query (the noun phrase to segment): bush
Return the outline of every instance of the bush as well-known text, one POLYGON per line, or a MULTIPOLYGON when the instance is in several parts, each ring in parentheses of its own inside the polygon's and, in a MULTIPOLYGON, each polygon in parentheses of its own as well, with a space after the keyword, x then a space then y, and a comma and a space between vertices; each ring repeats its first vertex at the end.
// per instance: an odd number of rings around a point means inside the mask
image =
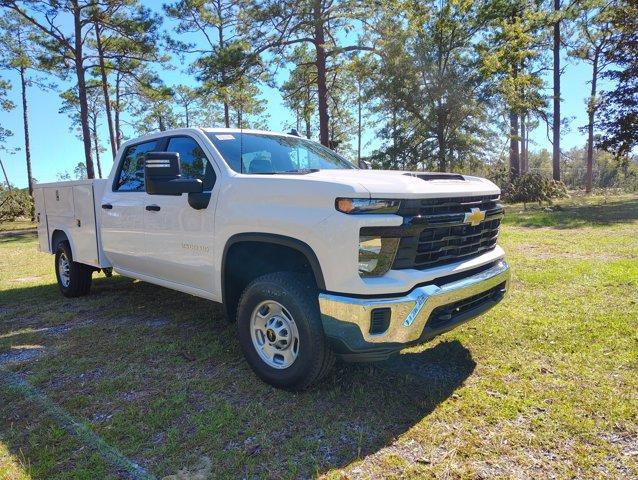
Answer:
POLYGON ((20 217, 25 217, 30 218, 32 214, 33 202, 27 190, 17 189, 8 190, 4 188, 0 188, 0 222, 13 221, 20 217))
POLYGON ((518 177, 509 185, 504 189, 502 197, 507 203, 516 203, 520 202, 524 203, 537 202, 541 205, 543 201, 551 204, 552 199, 568 197, 567 190, 563 182, 550 179, 537 173, 528 173, 518 177))

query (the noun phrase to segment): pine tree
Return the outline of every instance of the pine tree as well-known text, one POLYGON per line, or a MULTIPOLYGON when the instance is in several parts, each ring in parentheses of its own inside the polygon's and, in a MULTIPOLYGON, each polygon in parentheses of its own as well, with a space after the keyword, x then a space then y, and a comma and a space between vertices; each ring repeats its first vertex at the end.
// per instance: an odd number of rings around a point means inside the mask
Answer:
POLYGON ((178 21, 176 31, 179 35, 188 34, 198 34, 201 41, 197 43, 179 41, 172 38, 168 44, 175 52, 196 54, 197 58, 191 66, 191 70, 201 84, 201 91, 210 97, 216 98, 222 102, 224 111, 224 123, 227 128, 231 126, 231 109, 237 112, 246 111, 246 99, 242 100, 244 96, 238 88, 258 80, 258 74, 255 69, 256 65, 254 57, 249 54, 247 44, 239 30, 240 10, 245 2, 241 0, 180 0, 163 7, 167 14, 178 21), (243 101, 241 105, 232 101, 243 101))
POLYGON ((545 99, 542 95, 544 83, 539 71, 542 70, 542 56, 543 48, 546 43, 543 37, 545 27, 549 21, 547 13, 542 10, 540 4, 527 0, 494 0, 488 7, 491 28, 481 46, 483 74, 495 82, 496 92, 506 105, 509 125, 509 156, 510 178, 513 179, 520 174, 520 118, 532 112, 540 112, 545 105, 545 99), (541 66, 535 65, 541 61, 541 66))
POLYGON ((20 90, 24 139, 24 149, 29 195, 33 198, 33 182, 29 125, 28 100, 27 90, 35 85, 42 89, 50 87, 39 79, 34 77, 32 73, 37 63, 37 59, 42 53, 38 45, 43 40, 28 22, 14 12, 8 12, 0 21, 0 69, 12 70, 16 72, 20 81, 20 90))
MULTIPOLYGON (((486 21, 481 7, 471 2, 430 3, 407 4, 402 9, 406 18, 398 17, 394 10, 387 13, 377 27, 381 38, 378 47, 381 59, 375 79, 373 93, 382 99, 378 110, 387 117, 387 125, 380 135, 389 139, 386 149, 388 157, 402 158, 397 166, 451 171, 476 160, 490 135, 488 126, 490 106, 485 91, 487 85, 481 73, 476 45, 486 21)), ((386 165, 394 165, 393 160, 386 165)))
POLYGON ((88 44, 92 23, 92 19, 88 14, 94 3, 94 0, 70 0, 66 2, 60 2, 56 0, 37 1, 31 0, 0 0, 0 6, 17 14, 39 31, 45 39, 43 46, 47 51, 48 57, 43 59, 42 67, 56 73, 64 78, 73 75, 77 83, 80 107, 80 123, 85 156, 85 161, 88 178, 95 178, 92 156, 92 146, 88 115, 87 95, 86 90, 87 54, 90 48, 88 44), (70 26, 70 32, 66 32, 67 26, 70 26))
POLYGON ((281 91, 283 96, 284 104, 295 113, 296 121, 296 130, 301 132, 302 130, 307 139, 312 137, 312 121, 317 108, 316 83, 316 68, 307 45, 303 44, 295 47, 290 57, 290 61, 294 66, 290 71, 288 80, 281 87, 281 91))
MULTIPOLYGON (((103 100, 101 96, 101 82, 96 80, 87 81, 87 94, 88 114, 90 130, 96 162, 98 177, 102 179, 102 172, 100 155, 104 150, 99 140, 99 135, 100 117, 104 111, 104 107, 103 100)), ((77 88, 73 88, 65 91, 60 94, 63 102, 59 112, 67 114, 72 120, 71 130, 77 132, 79 137, 81 134, 77 127, 79 124, 78 119, 80 114, 79 105, 79 98, 77 88)))
POLYGON ((119 145, 114 121, 110 96, 110 86, 109 79, 118 65, 131 65, 127 60, 138 64, 156 61, 161 58, 158 49, 158 30, 162 19, 140 4, 139 0, 111 0, 104 3, 95 2, 89 14, 93 22, 93 54, 87 58, 94 63, 93 69, 96 75, 100 78, 112 155, 114 158, 119 145))
POLYGON ((613 31, 610 19, 610 4, 602 1, 595 1, 585 5, 580 16, 576 21, 577 33, 571 46, 570 55, 591 65, 592 71, 590 83, 590 94, 587 104, 587 114, 588 118, 587 131, 587 146, 586 161, 587 171, 585 183, 585 189, 587 193, 591 193, 593 182, 594 130, 596 114, 600 106, 597 87, 599 78, 610 64, 610 60, 606 55, 610 49, 614 47, 612 40, 613 31))
MULTIPOLYGON (((11 89, 11 84, 0 76, 0 111, 4 111, 7 112, 11 110, 15 107, 14 103, 8 98, 8 93, 11 89)), ((9 130, 0 125, 0 153, 6 150, 5 149, 4 144, 7 138, 14 134, 9 130)), ((12 189, 6 172, 2 159, 0 156, 0 165, 8 189, 12 189)))
POLYGON ((613 66, 603 75, 614 83, 614 88, 603 94, 603 107, 600 113, 600 124, 603 134, 599 143, 600 147, 613 153, 617 158, 628 157, 638 145, 638 3, 634 0, 620 0, 614 4, 610 13, 613 35, 612 39, 613 47, 606 52, 605 57, 613 66))
POLYGON ((320 0, 263 0, 254 2, 247 10, 249 33, 248 39, 254 55, 259 55, 268 51, 274 59, 273 65, 279 67, 291 47, 301 44, 306 44, 312 47, 312 58, 316 71, 317 104, 319 124, 319 140, 323 145, 330 146, 329 96, 330 98, 328 72, 331 64, 338 64, 343 54, 348 52, 372 50, 371 46, 365 44, 363 30, 353 41, 343 46, 339 41, 339 32, 354 32, 354 24, 364 25, 374 7, 372 3, 353 0, 338 0, 331 2, 320 0))

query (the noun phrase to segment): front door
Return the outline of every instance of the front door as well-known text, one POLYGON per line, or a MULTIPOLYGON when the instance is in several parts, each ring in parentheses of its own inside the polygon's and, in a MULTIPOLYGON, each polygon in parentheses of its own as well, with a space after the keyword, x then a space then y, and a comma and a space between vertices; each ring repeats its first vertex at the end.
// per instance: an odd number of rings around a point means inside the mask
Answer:
POLYGON ((154 140, 127 147, 124 153, 114 180, 113 185, 106 186, 101 205, 96 206, 100 210, 101 220, 101 231, 102 245, 106 256, 115 269, 134 274, 144 274, 146 262, 146 254, 144 224, 145 213, 143 201, 146 195, 144 188, 144 153, 158 149, 161 141, 154 140))
POLYGON ((180 153, 181 175, 186 178, 198 178, 202 180, 205 192, 212 192, 210 201, 207 208, 197 210, 189 205, 187 193, 179 196, 145 194, 144 209, 144 229, 146 233, 145 249, 148 260, 145 271, 148 275, 209 293, 213 291, 214 283, 213 243, 214 227, 214 210, 216 193, 215 184, 216 174, 203 149, 192 136, 175 136, 168 139, 164 151, 180 153))

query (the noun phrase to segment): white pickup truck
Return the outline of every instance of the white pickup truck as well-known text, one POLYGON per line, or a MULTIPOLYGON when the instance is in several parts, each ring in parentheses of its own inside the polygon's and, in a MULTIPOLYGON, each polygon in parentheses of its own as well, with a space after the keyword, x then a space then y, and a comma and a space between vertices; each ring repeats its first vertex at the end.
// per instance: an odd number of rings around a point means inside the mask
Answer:
POLYGON ((119 274, 223 303, 229 319, 236 322, 239 342, 250 366, 263 380, 280 388, 303 389, 318 381, 330 369, 336 357, 352 361, 382 360, 403 348, 429 340, 488 310, 503 298, 511 273, 496 239, 505 208, 499 203, 499 188, 486 179, 460 175, 360 169, 322 145, 296 136, 249 130, 191 128, 160 132, 126 142, 120 149, 108 179, 37 184, 35 195, 40 250, 54 254, 56 275, 62 295, 73 297, 89 293, 93 272, 119 274))

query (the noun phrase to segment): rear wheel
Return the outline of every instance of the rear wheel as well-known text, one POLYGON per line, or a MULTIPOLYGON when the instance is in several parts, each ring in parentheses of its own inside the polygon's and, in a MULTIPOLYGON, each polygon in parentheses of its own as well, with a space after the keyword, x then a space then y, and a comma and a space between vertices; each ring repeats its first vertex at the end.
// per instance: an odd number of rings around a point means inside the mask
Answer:
POLYGON ((90 290, 92 279, 92 270, 89 266, 79 263, 73 261, 70 245, 68 241, 63 241, 58 244, 55 255, 55 267, 57 280, 61 293, 67 297, 75 297, 88 294, 90 290))
POLYGON ((260 277, 249 284, 240 298, 236 323, 240 345, 249 364, 258 376, 268 383, 276 387, 302 391, 320 380, 330 369, 334 363, 334 355, 328 346, 324 334, 318 304, 316 287, 312 281, 303 276, 286 272, 278 272, 260 277))

